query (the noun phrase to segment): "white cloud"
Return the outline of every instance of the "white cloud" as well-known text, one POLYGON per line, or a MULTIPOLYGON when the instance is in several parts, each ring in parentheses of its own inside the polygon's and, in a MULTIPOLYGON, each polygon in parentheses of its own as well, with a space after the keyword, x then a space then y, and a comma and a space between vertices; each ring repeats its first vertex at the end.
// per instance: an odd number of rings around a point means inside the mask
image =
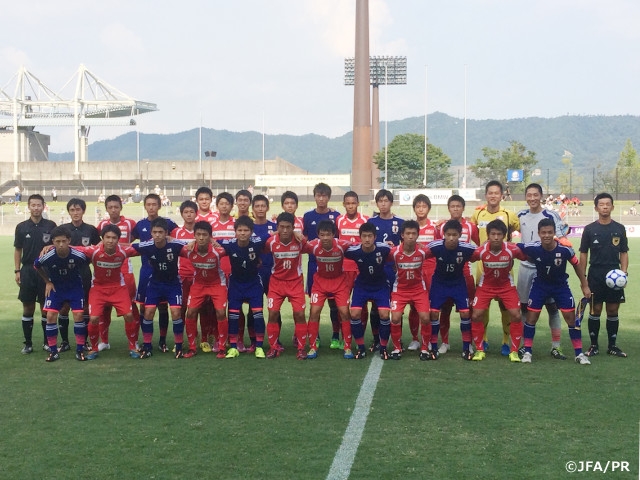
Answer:
POLYGON ((8 65, 10 65, 12 70, 17 71, 19 67, 23 66, 27 66, 30 64, 30 60, 28 54, 22 50, 12 46, 7 47, 0 48, 0 63, 4 64, 3 70, 6 70, 8 65))

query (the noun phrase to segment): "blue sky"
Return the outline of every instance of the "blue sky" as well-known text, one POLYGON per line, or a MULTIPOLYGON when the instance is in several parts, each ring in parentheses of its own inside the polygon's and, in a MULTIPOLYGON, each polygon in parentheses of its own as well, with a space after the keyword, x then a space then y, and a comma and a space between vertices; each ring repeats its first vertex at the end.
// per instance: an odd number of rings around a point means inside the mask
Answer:
MULTIPOLYGON (((145 133, 172 133, 200 126, 237 131, 262 130, 263 118, 266 133, 341 135, 352 129, 353 89, 343 85, 344 58, 354 54, 355 0, 185 0, 181 2, 133 1, 31 1, 28 9, 0 0, 3 13, 3 45, 0 49, 0 86, 13 94, 11 79, 21 64, 56 92, 61 89, 82 63, 103 80, 137 99, 156 103, 161 111, 139 117, 139 130, 145 133)), ((381 88, 381 119, 395 120, 438 110, 461 118, 464 113, 464 71, 467 64, 467 116, 473 119, 633 114, 640 115, 640 97, 637 86, 640 73, 640 3, 635 0, 465 0, 370 0, 370 55, 402 55, 408 57, 408 85, 381 88)), ((72 129, 41 129, 52 136, 52 152, 72 149, 72 129)), ((89 141, 114 137, 129 130, 118 127, 93 127, 89 141)))

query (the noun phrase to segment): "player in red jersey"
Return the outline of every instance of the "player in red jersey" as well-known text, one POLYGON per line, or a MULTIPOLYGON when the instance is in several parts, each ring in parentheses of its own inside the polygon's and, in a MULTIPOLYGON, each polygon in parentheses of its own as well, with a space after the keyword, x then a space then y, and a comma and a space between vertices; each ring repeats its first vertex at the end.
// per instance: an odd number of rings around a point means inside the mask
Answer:
POLYGON ((207 221, 211 223, 217 218, 218 214, 211 210, 211 205, 213 198, 213 194, 210 188, 204 186, 199 188, 198 188, 195 194, 196 202, 198 206, 198 210, 197 215, 195 221, 207 221))
MULTIPOLYGON (((120 231, 120 236, 119 243, 123 246, 129 246, 132 240, 132 233, 137 221, 121 216, 122 206, 121 198, 117 195, 110 195, 105 200, 105 207, 110 219, 101 221, 97 226, 97 230, 100 232, 108 225, 114 225, 118 227, 120 231)), ((135 301, 136 295, 136 282, 134 274, 133 265, 129 258, 122 265, 122 272, 126 286, 131 298, 131 310, 136 324, 139 331, 140 321, 140 315, 138 307, 135 301)), ((98 345, 99 351, 110 348, 108 333, 111 322, 111 308, 107 307, 99 322, 99 336, 101 341, 98 345)))
MULTIPOLYGON (((357 193, 353 191, 347 191, 343 197, 343 206, 345 209, 345 214, 338 217, 336 224, 338 229, 338 239, 349 241, 352 245, 356 245, 360 243, 359 227, 368 221, 368 217, 358 211, 359 205, 359 198, 357 193)), ((349 293, 353 288, 354 283, 358 273, 358 269, 355 261, 345 258, 343 265, 343 271, 349 282, 349 293)), ((368 305, 365 304, 362 309, 361 316, 361 321, 365 330, 368 317, 368 305)))
MULTIPOLYGON (((180 206, 180 212, 184 222, 182 226, 174 229, 169 236, 179 240, 189 241, 195 239, 194 232, 195 219, 197 215, 198 208, 196 203, 190 200, 186 200, 180 206)), ((185 259, 178 259, 178 271, 182 287, 182 297, 183 301, 182 310, 182 318, 186 318, 187 301, 191 286, 194 280, 195 270, 191 262, 185 259)))
POLYGON ((312 359, 317 358, 317 352, 316 341, 318 336, 320 316, 325 300, 331 297, 335 301, 340 318, 344 343, 344 358, 349 359, 354 358, 351 348, 351 334, 349 308, 349 301, 352 285, 348 277, 343 272, 344 251, 352 244, 344 240, 336 239, 337 228, 334 222, 327 220, 321 220, 317 227, 317 238, 307 243, 303 248, 303 252, 314 255, 317 262, 317 269, 314 276, 310 299, 311 303, 308 327, 310 349, 306 357, 312 359))
POLYGON ((88 326, 88 334, 93 350, 87 355, 87 359, 94 359, 98 356, 99 321, 106 309, 115 308, 118 316, 124 316, 125 330, 129 345, 129 350, 131 358, 141 358, 137 348, 138 331, 139 327, 133 316, 130 292, 125 287, 125 280, 122 271, 122 265, 127 263, 127 257, 138 255, 136 251, 130 247, 124 247, 118 244, 121 237, 121 231, 116 225, 108 224, 101 231, 102 241, 100 245, 84 247, 73 247, 86 255, 93 265, 93 273, 92 284, 89 295, 89 304, 90 322, 88 326))
POLYGON ((274 260, 268 295, 268 318, 267 331, 270 347, 267 358, 277 358, 283 350, 279 343, 280 327, 278 323, 278 314, 285 298, 289 300, 292 307, 295 326, 295 334, 297 341, 297 359, 302 360, 306 359, 306 353, 304 349, 307 335, 307 326, 305 318, 305 299, 302 270, 302 260, 301 256, 303 247, 306 242, 304 239, 299 240, 294 235, 294 215, 284 212, 277 216, 277 233, 269 238, 265 246, 265 250, 272 253, 274 260))
MULTIPOLYGON (((296 193, 291 191, 285 191, 281 196, 281 205, 284 212, 292 214, 294 217, 294 233, 302 234, 303 228, 303 221, 302 217, 296 216, 296 211, 298 207, 298 197, 296 193)), ((275 221, 276 219, 275 214, 272 220, 275 221)))
POLYGON ((224 352, 228 334, 228 321, 226 316, 227 298, 227 279, 221 268, 221 257, 224 251, 222 248, 214 248, 211 244, 212 234, 211 225, 205 221, 198 221, 194 227, 195 245, 192 251, 184 249, 179 256, 184 257, 191 263, 195 273, 187 301, 186 322, 186 331, 189 344, 188 351, 184 354, 184 358, 190 358, 196 355, 197 323, 197 314, 205 304, 208 297, 215 307, 215 313, 218 320, 218 358, 233 358, 238 356, 238 349, 229 349, 229 352, 224 352))
POLYGON ((389 257, 393 260, 396 270, 396 279, 391 291, 391 338, 394 348, 390 355, 391 359, 400 360, 402 352, 401 338, 402 334, 402 316, 406 306, 410 305, 417 315, 422 329, 422 349, 427 350, 431 335, 428 291, 424 277, 424 263, 426 259, 426 253, 417 242, 420 230, 419 222, 412 220, 403 222, 400 231, 402 242, 391 250, 389 257))
MULTIPOLYGON (((465 202, 464 198, 458 195, 452 195, 448 200, 447 204, 451 220, 452 219, 458 220, 462 226, 462 233, 459 240, 468 243, 473 243, 480 246, 479 234, 477 225, 464 218, 463 214, 465 207, 465 202)), ((453 302, 449 301, 443 305, 441 310, 440 323, 440 333, 442 342, 438 350, 439 354, 444 354, 450 350, 449 336, 450 326, 450 317, 453 306, 453 302)), ((469 299, 474 299, 476 288, 471 263, 468 263, 464 273, 469 299)), ((440 227, 440 235, 442 239, 443 231, 444 221, 440 227)))
POLYGON ((482 273, 478 284, 473 302, 472 325, 472 335, 476 350, 471 360, 480 361, 486 357, 483 344, 484 334, 484 315, 493 299, 500 300, 510 315, 510 323, 509 330, 511 343, 509 358, 511 362, 521 362, 518 353, 523 333, 523 327, 518 295, 515 283, 511 273, 515 258, 522 260, 527 260, 527 256, 514 244, 505 241, 507 234, 507 226, 500 220, 492 220, 487 226, 488 241, 477 249, 471 259, 481 261, 482 273))
MULTIPOLYGON (((419 232, 417 241, 421 246, 426 246, 431 242, 437 239, 442 238, 435 223, 431 221, 428 217, 431 207, 431 202, 428 196, 420 194, 413 199, 413 210, 416 216, 416 220, 419 225, 419 232)), ((420 348, 421 344, 418 338, 419 330, 421 323, 423 329, 430 330, 430 321, 425 324, 420 321, 418 311, 411 305, 409 316, 409 324, 412 340, 408 346, 408 350, 416 351, 420 348)), ((436 262, 435 258, 429 258, 423 262, 423 277, 425 281, 427 293, 429 291, 432 277, 436 266, 436 262)), ((424 332, 423 335, 429 332, 424 332)))

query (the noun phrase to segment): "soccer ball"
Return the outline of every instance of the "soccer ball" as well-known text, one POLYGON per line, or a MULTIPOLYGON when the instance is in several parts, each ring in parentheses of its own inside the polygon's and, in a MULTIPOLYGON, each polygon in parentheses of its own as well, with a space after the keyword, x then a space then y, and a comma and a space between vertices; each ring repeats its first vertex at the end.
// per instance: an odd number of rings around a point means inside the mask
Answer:
POLYGON ((627 283, 627 276, 622 270, 618 269, 610 270, 606 275, 605 280, 608 287, 617 290, 623 289, 627 283))

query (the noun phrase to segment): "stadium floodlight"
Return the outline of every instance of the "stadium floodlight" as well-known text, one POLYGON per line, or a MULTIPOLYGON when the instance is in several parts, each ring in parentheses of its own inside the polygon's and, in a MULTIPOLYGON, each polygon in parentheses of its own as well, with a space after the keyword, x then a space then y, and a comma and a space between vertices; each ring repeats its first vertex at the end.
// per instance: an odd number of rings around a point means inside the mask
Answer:
MULTIPOLYGON (((403 85, 407 83, 407 57, 399 56, 370 56, 370 83, 375 87, 381 85, 403 85)), ((351 57, 345 59, 345 72, 344 76, 345 86, 354 85, 355 69, 355 58, 351 57)))

